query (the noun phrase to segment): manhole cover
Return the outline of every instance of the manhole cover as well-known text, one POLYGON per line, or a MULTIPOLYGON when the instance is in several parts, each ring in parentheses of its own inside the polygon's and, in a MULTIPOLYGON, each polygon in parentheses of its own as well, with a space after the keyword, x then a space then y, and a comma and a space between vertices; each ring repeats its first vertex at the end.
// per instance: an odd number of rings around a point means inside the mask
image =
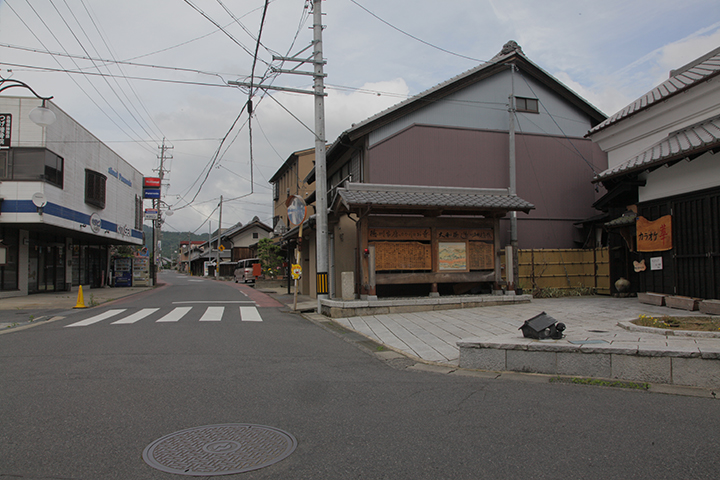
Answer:
POLYGON ((143 459, 152 467, 165 472, 193 476, 209 476, 241 473, 266 467, 282 460, 293 453, 297 445, 296 439, 288 433, 272 427, 246 424, 225 424, 196 427, 169 434, 155 441, 146 447, 143 453, 143 459))

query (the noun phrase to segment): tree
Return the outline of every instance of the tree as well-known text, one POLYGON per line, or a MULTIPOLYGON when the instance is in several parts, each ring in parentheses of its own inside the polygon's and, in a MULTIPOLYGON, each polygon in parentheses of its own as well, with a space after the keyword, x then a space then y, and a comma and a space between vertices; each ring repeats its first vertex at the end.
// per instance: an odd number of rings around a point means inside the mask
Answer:
POLYGON ((282 266, 283 260, 280 254, 280 247, 267 238, 259 240, 257 249, 264 277, 273 279, 282 273, 282 266))

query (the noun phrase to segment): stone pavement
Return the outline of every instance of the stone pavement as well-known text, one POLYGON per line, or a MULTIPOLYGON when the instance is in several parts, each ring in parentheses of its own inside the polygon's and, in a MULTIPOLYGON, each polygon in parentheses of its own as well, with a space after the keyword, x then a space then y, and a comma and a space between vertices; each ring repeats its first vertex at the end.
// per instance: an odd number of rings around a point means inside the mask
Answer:
POLYGON ((495 371, 512 371, 583 376, 716 388, 720 387, 720 332, 693 332, 694 336, 681 336, 676 332, 663 333, 654 329, 644 329, 628 323, 642 314, 654 316, 671 315, 677 316, 703 314, 643 304, 635 298, 619 298, 593 296, 550 299, 533 299, 530 303, 462 309, 362 316, 333 319, 338 323, 389 347, 427 362, 466 368, 495 371), (543 312, 566 325, 565 337, 560 340, 536 340, 524 338, 518 328, 527 320, 543 312))

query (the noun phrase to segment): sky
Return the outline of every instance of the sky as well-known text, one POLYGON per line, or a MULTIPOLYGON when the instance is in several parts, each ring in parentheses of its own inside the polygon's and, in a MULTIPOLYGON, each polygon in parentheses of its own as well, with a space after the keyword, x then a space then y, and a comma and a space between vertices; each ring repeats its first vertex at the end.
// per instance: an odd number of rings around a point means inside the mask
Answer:
MULTIPOLYGON (((270 66, 281 67, 275 56, 309 56, 312 33, 312 13, 307 0, 270 0, 265 11, 265 0, 122 0, 0 0, 0 76, 24 81, 42 96, 54 96, 52 101, 146 176, 157 176, 162 141, 169 147, 162 201, 171 209, 162 230, 205 233, 218 227, 220 195, 223 199, 222 227, 249 223, 255 216, 272 227, 272 190, 268 181, 294 151, 314 148, 314 103, 311 95, 258 91, 253 98, 252 122, 244 108, 249 96, 247 89, 228 85, 228 81, 248 81, 252 73, 266 84, 312 90, 312 76, 271 72, 270 66)), ((669 72, 720 46, 720 3, 716 0, 606 0, 602 2, 586 0, 445 0, 323 0, 323 55, 326 60, 326 140, 330 143, 354 124, 494 57, 509 39, 518 42, 528 58, 609 116, 667 79, 669 72)), ((23 89, 11 89, 3 94, 24 96, 23 89)), ((295 68, 297 64, 285 63, 283 69, 295 68)), ((298 71, 312 71, 305 64, 298 71)))

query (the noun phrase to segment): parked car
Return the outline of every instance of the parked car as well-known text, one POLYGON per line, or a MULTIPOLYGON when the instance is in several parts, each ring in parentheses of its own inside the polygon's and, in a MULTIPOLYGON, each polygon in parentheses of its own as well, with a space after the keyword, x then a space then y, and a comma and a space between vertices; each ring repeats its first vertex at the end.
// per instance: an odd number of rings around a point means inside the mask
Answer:
POLYGON ((234 272, 235 283, 243 282, 242 283, 255 283, 255 277, 253 274, 253 265, 258 263, 259 265, 260 261, 257 257, 252 259, 246 259, 238 261, 237 266, 234 272))

